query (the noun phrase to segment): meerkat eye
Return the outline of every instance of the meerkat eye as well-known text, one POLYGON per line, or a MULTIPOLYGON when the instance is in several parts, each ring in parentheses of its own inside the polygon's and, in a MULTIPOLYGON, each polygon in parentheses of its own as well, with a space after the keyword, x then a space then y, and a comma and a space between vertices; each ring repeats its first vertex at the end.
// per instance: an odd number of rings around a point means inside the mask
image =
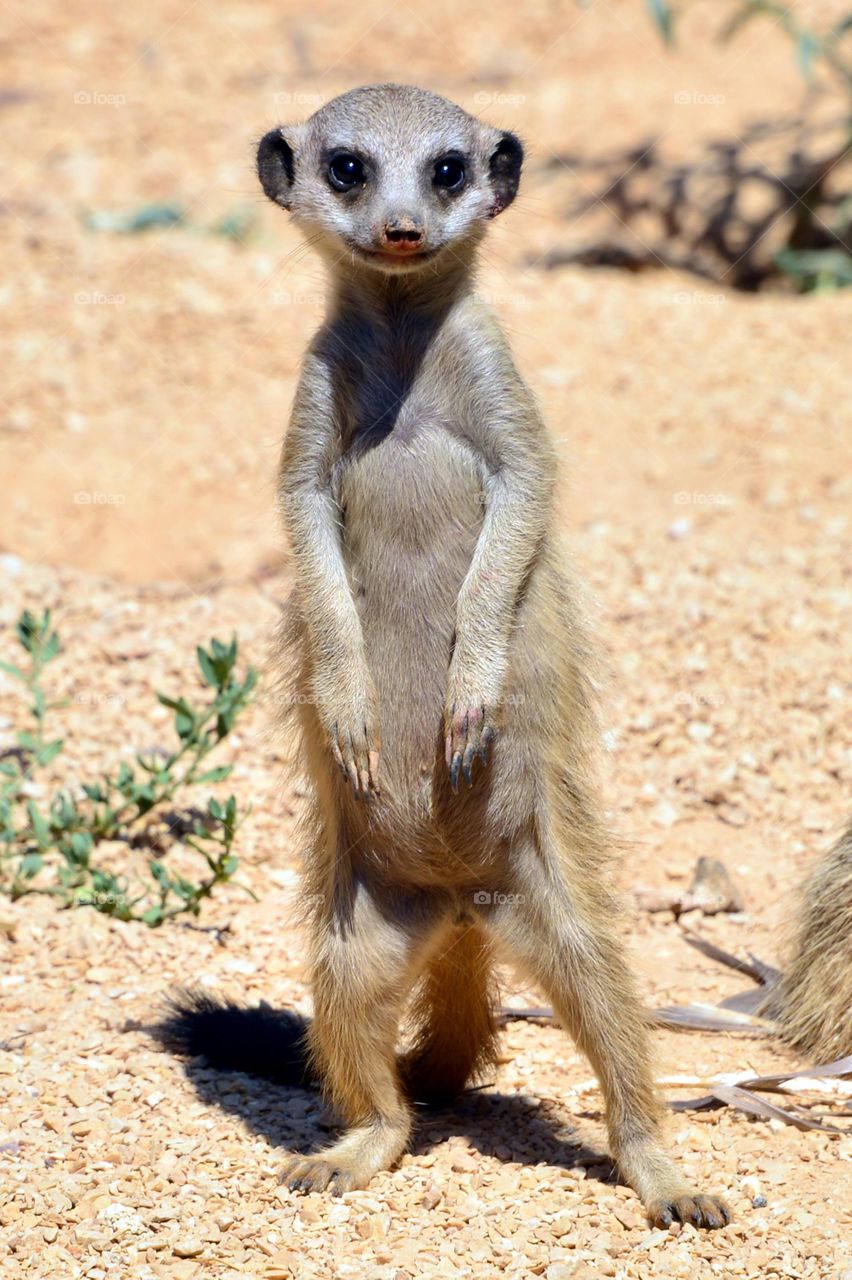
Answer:
POLYGON ((438 187, 450 191, 459 191, 465 183, 465 169, 461 160, 452 156, 439 159, 435 164, 433 176, 433 184, 438 187))
POLYGON ((331 186, 338 191, 348 191, 365 184, 366 178, 364 165, 357 157, 349 153, 339 153, 330 160, 327 171, 328 179, 331 186))

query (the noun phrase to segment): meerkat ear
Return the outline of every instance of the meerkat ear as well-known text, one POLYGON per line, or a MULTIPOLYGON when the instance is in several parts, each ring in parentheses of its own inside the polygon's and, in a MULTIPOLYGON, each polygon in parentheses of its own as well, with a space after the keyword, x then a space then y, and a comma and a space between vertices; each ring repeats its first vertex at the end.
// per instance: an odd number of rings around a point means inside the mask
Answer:
POLYGON ((295 151, 293 143, 300 130, 282 126, 267 133, 259 142, 257 154, 257 171, 262 188, 269 199, 286 209, 290 208, 290 199, 295 173, 295 151))
POLYGON ((506 131, 498 135, 496 145, 491 152, 489 163, 489 175, 494 197, 488 216, 494 217, 504 210, 514 199, 518 189, 523 159, 523 146, 520 140, 514 133, 506 131))

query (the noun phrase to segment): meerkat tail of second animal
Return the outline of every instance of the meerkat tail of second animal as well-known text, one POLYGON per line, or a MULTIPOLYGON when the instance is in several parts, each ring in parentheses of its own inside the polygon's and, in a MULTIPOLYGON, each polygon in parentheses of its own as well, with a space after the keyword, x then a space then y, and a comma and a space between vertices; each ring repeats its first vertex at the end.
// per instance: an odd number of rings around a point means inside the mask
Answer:
POLYGON ((776 1019, 781 1036, 793 1047, 808 1053, 817 1062, 827 1062, 852 1054, 852 829, 851 825, 846 833, 815 866, 800 889, 793 919, 786 966, 776 985, 772 987, 760 1012, 776 1019))
POLYGON ((549 996, 563 1025, 590 1059, 604 1092, 612 1151, 655 1222, 720 1227, 730 1218, 723 1200, 690 1189, 666 1152, 649 1061, 647 1024, 624 957, 608 868, 608 838, 597 812, 593 771, 595 729, 581 617, 554 543, 552 505, 555 465, 549 438, 494 317, 473 288, 475 253, 487 226, 515 197, 523 159, 521 142, 429 92, 395 84, 356 89, 326 104, 304 124, 274 129, 259 144, 258 171, 266 195, 289 211, 328 265, 331 287, 326 317, 305 358, 281 458, 280 491, 297 576, 286 643, 299 665, 292 696, 314 797, 306 869, 314 1014, 307 1032, 310 1066, 345 1121, 345 1135, 325 1151, 291 1158, 283 1177, 302 1191, 361 1187, 400 1157, 411 1135, 411 1097, 446 1098, 461 1090, 495 1055, 490 972, 497 957, 514 964, 549 996), (396 1056, 400 1020, 411 1007, 416 1029, 410 1049, 396 1056))

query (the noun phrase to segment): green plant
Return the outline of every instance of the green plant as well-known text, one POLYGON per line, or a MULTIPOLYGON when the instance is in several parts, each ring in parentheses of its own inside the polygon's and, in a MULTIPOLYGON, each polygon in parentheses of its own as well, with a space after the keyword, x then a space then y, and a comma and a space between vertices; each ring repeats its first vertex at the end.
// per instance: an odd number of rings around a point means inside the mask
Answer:
MULTIPOLYGON (((852 33, 852 10, 820 31, 801 19, 791 6, 778 0, 729 0, 727 18, 720 32, 720 39, 725 43, 740 32, 746 24, 757 18, 765 18, 775 23, 792 40, 799 69, 809 86, 814 87, 822 71, 848 99, 847 135, 844 144, 835 156, 829 158, 798 204, 789 242, 775 255, 776 266, 803 291, 827 291, 852 285, 852 202, 848 199, 842 202, 834 226, 826 226, 820 213, 826 181, 840 159, 844 158, 852 147, 852 49, 849 38, 852 33)), ((674 43, 677 17, 681 7, 668 0, 646 0, 646 6, 664 41, 670 45, 674 43)))
POLYGON ((16 734, 16 746, 0 757, 0 889, 15 898, 32 893, 50 894, 67 906, 88 905, 122 920, 140 920, 153 927, 187 911, 195 916, 217 885, 232 879, 238 864, 232 848, 239 821, 235 797, 207 799, 206 808, 170 812, 168 807, 191 787, 223 782, 231 773, 231 764, 208 767, 207 758, 227 737, 256 685, 256 673, 250 666, 241 679, 237 673, 238 644, 235 637, 228 646, 213 638, 209 650, 197 647, 200 676, 211 693, 202 705, 158 693, 158 700, 173 711, 177 744, 169 750, 135 754, 133 764, 124 761, 95 781, 57 791, 44 809, 32 797, 34 773, 52 762, 63 749, 63 739, 49 739, 44 726, 48 711, 64 704, 48 701, 42 685, 43 669, 60 653, 60 642, 47 610, 38 618, 26 610, 17 622, 16 635, 27 657, 20 664, 0 661, 0 668, 27 690, 35 728, 16 734), (162 821, 173 839, 202 858, 208 873, 195 881, 168 868, 160 853, 162 821), (147 875, 127 874, 99 858, 99 847, 108 841, 125 843, 130 861, 133 849, 142 849, 147 875))

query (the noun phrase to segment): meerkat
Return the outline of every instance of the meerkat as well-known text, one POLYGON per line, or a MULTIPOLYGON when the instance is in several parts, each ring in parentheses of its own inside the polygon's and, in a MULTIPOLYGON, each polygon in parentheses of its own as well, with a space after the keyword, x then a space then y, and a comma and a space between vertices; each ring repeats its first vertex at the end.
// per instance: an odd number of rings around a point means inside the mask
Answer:
MULTIPOLYGON (((304 891, 309 910, 313 1018, 307 1028, 308 1064, 294 1042, 303 1024, 266 1017, 287 1079, 318 1078, 346 1124, 345 1135, 326 1150, 290 1158, 282 1178, 295 1191, 361 1189, 403 1154, 412 1130, 411 1099, 450 1099, 494 1061, 496 1030, 491 987, 495 959, 505 959, 548 995, 564 1027, 589 1058, 604 1092, 612 1152, 655 1223, 720 1227, 731 1218, 723 1199, 691 1190, 665 1151, 649 1058, 647 1022, 626 963, 595 788, 593 696, 581 616, 553 535, 554 451, 530 391, 520 377, 496 318, 474 290, 475 257, 489 221, 513 203, 524 157, 520 140, 426 90, 391 84, 355 89, 325 104, 305 123, 273 129, 258 144, 258 172, 265 195, 288 211, 329 267, 331 290, 326 319, 305 356, 280 465, 280 494, 297 579, 282 653, 297 657, 292 697, 313 792, 304 891), (398 1029, 413 992, 416 1033, 409 1051, 397 1056, 398 1029)), ((173 1010, 172 1040, 217 1060, 217 1046, 193 1031, 193 1014, 227 1029, 227 1011, 202 995, 173 1010)))
POLYGON ((799 890, 789 944, 787 966, 769 990, 759 1012, 775 1020, 781 1037, 792 1047, 806 1052, 820 1063, 852 1054, 852 825, 828 853, 820 859, 799 890))

